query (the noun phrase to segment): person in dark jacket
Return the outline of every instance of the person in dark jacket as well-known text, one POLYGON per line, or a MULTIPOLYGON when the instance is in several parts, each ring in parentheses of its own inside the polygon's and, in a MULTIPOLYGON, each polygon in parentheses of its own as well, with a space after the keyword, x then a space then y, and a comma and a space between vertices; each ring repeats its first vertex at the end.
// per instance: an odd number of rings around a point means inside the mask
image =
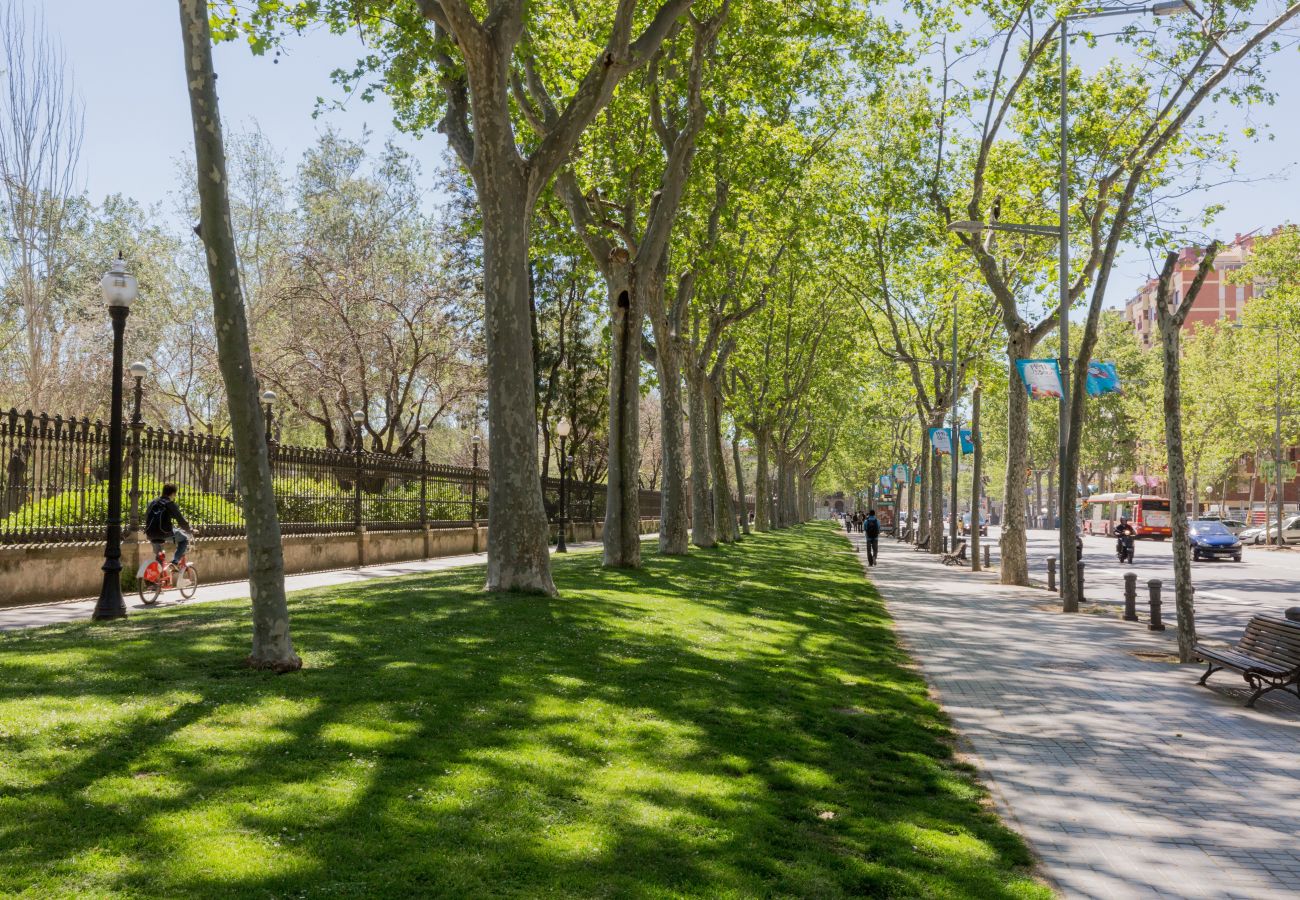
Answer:
POLYGON ((873 509, 869 509, 863 523, 863 530, 868 558, 868 565, 874 567, 876 563, 878 550, 878 540, 880 532, 880 524, 873 509))
POLYGON ((161 495, 149 503, 145 515, 145 534, 151 541, 155 555, 163 552, 166 542, 173 541, 176 546, 173 563, 178 565, 185 555, 189 542, 189 537, 187 533, 191 527, 181 512, 175 498, 179 489, 176 485, 168 483, 163 486, 161 495))

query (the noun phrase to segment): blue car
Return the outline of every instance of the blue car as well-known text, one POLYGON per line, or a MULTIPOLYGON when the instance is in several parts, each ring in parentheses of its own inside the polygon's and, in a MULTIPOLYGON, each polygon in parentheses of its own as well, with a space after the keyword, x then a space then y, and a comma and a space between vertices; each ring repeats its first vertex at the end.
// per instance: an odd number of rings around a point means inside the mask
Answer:
POLYGON ((1189 523, 1189 541, 1193 559, 1198 560, 1205 558, 1212 559, 1229 556, 1239 563, 1242 559, 1242 542, 1219 521, 1194 521, 1189 523))

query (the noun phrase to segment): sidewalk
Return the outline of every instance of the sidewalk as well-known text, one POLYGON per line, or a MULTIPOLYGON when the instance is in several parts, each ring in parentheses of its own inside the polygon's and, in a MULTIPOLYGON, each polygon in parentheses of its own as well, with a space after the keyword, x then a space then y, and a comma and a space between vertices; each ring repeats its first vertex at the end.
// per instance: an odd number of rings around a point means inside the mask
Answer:
POLYGON ((1172 627, 1162 635, 1109 616, 1057 613, 1055 596, 1042 590, 999 586, 992 575, 943 566, 937 559, 890 540, 881 541, 879 566, 866 571, 882 593, 902 639, 973 753, 1006 821, 1029 841, 1045 873, 1066 898, 1295 898, 1300 891, 1300 774, 1295 755, 1300 742, 1300 701, 1271 694, 1253 710, 1244 709, 1245 685, 1238 674, 1219 672, 1206 688, 1195 685, 1204 667, 1179 665, 1134 655, 1176 653, 1172 627))
MULTIPOLYGON (((486 564, 486 552, 468 554, 288 576, 285 580, 286 591, 291 592, 389 577, 433 572, 454 568, 486 564)), ((97 601, 90 599, 0 608, 0 631, 15 630, 69 622, 89 621, 97 601)), ((249 594, 247 580, 205 585, 201 583, 194 599, 182 601, 174 590, 165 592, 154 607, 144 606, 136 592, 124 592, 129 616, 148 614, 150 610, 212 601, 247 598, 249 594)), ((600 540, 568 543, 570 552, 598 550, 603 546, 600 540)), ((641 536, 643 540, 658 540, 658 533, 641 536)))

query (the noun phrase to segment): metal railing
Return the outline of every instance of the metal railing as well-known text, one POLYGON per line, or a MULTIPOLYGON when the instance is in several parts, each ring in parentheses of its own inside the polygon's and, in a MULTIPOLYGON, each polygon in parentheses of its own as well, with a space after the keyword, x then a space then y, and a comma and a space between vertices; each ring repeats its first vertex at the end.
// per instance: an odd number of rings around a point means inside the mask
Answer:
MULTIPOLYGON (((371 530, 466 527, 473 521, 485 522, 488 514, 487 468, 454 466, 407 457, 281 445, 273 441, 268 446, 281 531, 287 535, 349 531, 361 526, 371 530)), ((0 417, 0 545, 90 541, 103 537, 107 512, 108 426, 101 422, 11 410, 0 417)), ((168 482, 179 485, 178 503, 200 535, 239 535, 245 531, 233 443, 229 438, 139 425, 128 426, 124 451, 123 519, 126 533, 137 531, 148 503, 168 482)), ((601 522, 605 513, 606 485, 569 481, 566 517, 571 522, 601 522)), ((558 520, 560 480, 553 477, 541 480, 548 519, 558 520)), ((660 492, 640 491, 641 516, 659 515, 660 492)))

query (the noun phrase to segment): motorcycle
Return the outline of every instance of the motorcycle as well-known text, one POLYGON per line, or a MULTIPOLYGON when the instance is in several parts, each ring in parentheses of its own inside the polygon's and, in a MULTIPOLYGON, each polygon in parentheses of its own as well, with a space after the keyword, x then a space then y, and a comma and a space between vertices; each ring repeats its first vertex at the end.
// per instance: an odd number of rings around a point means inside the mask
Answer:
POLYGON ((1121 535, 1117 538, 1116 551, 1119 562, 1132 564, 1134 562, 1135 544, 1133 535, 1121 535))

